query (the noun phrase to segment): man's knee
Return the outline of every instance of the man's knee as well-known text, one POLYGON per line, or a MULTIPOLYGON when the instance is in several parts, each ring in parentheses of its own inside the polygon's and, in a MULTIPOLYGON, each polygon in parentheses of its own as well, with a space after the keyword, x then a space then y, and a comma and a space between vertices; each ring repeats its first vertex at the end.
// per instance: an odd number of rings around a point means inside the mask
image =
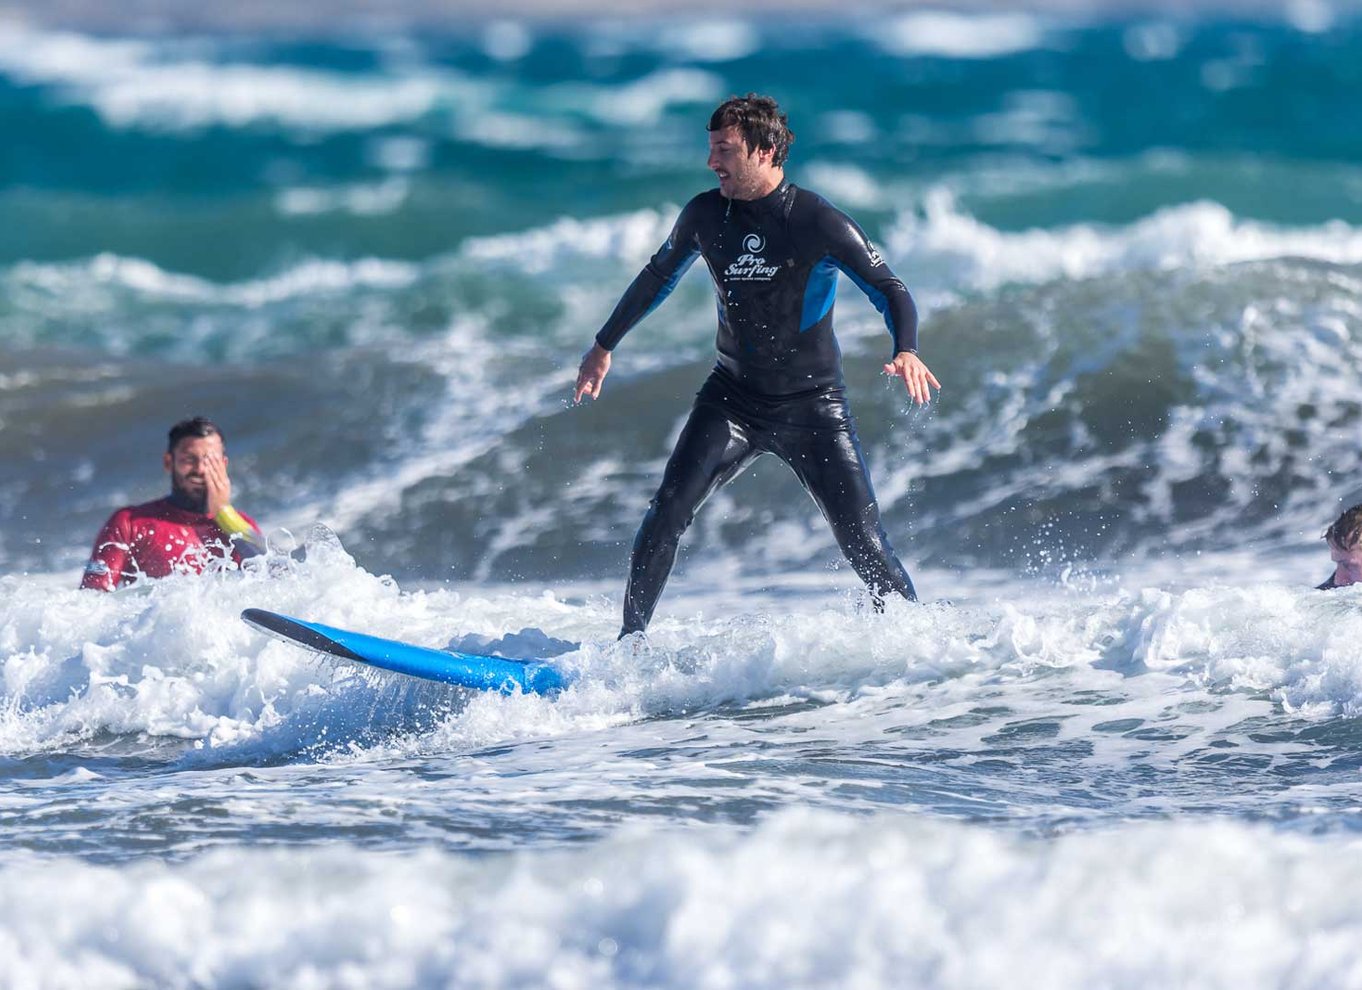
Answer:
POLYGON ((652 543, 673 541, 679 539, 693 521, 694 509, 680 499, 674 489, 661 488, 651 501, 640 528, 640 537, 646 535, 647 540, 652 543))
POLYGON ((894 557, 894 551, 882 523, 877 506, 873 503, 862 509, 848 512, 830 519, 834 535, 846 557, 871 559, 879 557, 894 557))

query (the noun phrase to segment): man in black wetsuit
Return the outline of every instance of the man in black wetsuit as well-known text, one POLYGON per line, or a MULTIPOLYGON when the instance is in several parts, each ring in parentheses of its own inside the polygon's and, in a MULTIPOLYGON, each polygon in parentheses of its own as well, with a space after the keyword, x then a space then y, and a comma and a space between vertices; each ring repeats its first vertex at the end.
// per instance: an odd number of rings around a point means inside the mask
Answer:
POLYGON ((843 552, 877 601, 892 591, 916 601, 912 581, 887 540, 847 402, 832 314, 838 272, 846 274, 883 314, 893 341, 893 356, 883 370, 902 379, 912 399, 923 404, 940 384, 917 355, 917 313, 910 294, 853 221, 822 198, 785 180, 783 168, 793 136, 775 100, 753 94, 728 100, 714 111, 709 123, 709 167, 719 178, 719 187, 694 197, 683 209, 669 238, 629 287, 581 363, 574 400, 599 397, 615 346, 635 324, 664 300, 697 256, 703 258, 714 280, 718 302, 717 365, 701 389, 635 540, 624 604, 622 635, 646 628, 673 565, 680 538, 704 500, 764 452, 776 453, 793 469, 828 521, 843 552))

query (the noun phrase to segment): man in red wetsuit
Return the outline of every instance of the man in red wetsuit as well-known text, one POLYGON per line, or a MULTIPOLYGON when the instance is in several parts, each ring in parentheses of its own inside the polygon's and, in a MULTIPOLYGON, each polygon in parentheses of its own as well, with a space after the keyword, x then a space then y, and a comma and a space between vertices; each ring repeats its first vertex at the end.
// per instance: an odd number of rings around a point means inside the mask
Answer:
POLYGON ((200 572, 212 562, 230 560, 236 564, 263 551, 264 541, 254 520, 231 507, 231 487, 222 435, 217 426, 201 416, 175 424, 171 429, 162 463, 171 480, 171 495, 145 504, 121 508, 112 515, 98 535, 80 587, 111 592, 121 584, 139 577, 160 578, 177 571, 200 572))

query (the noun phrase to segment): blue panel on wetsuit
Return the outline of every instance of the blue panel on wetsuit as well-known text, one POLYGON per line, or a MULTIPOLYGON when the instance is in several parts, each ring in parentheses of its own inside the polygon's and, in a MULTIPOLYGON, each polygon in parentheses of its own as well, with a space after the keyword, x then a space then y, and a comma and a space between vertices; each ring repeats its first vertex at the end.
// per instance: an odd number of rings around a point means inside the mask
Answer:
POLYGON ((681 279, 691 266, 699 253, 697 249, 684 259, 679 266, 664 282, 656 297, 650 305, 644 315, 648 315, 659 306, 673 291, 681 279))
POLYGON ((887 327, 892 337, 896 334, 897 328, 889 307, 889 301, 885 294, 861 278, 852 270, 847 267, 839 265, 838 267, 856 284, 880 313, 885 317, 887 327))
POLYGON ((831 258, 824 258, 811 270, 806 284, 801 318, 800 333, 804 332, 816 325, 825 318, 834 305, 839 267, 831 258))

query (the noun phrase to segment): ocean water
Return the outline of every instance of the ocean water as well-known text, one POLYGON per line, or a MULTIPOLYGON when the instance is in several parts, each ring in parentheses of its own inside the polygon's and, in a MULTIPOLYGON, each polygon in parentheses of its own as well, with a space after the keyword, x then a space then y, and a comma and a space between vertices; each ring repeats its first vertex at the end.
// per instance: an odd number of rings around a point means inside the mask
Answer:
POLYGON ((1319 535, 1342 507, 1362 499, 1362 130, 1362 24, 1349 6, 1299 1, 1275 16, 1224 5, 1198 17, 1121 11, 586 17, 354 31, 120 34, 0 23, 0 404, 0 987, 1338 987, 1362 985, 1362 590, 1312 591, 1331 569, 1319 535), (761 462, 701 510, 646 642, 615 643, 629 543, 714 350, 711 288, 698 270, 621 345, 601 401, 570 406, 578 356, 689 197, 706 187, 704 120, 719 99, 751 89, 779 97, 797 134, 789 175, 855 214, 920 302, 923 356, 945 387, 921 410, 878 374, 889 344, 877 313, 846 283, 837 316, 851 398, 888 527, 926 602, 870 609, 814 508, 779 462, 761 462), (244 571, 175 577, 107 597, 74 591, 95 530, 115 506, 161 495, 160 446, 168 423, 197 412, 224 426, 237 505, 261 520, 276 549, 244 571), (252 606, 425 644, 553 653, 578 681, 558 698, 484 696, 331 663, 262 636, 238 620, 252 606))

